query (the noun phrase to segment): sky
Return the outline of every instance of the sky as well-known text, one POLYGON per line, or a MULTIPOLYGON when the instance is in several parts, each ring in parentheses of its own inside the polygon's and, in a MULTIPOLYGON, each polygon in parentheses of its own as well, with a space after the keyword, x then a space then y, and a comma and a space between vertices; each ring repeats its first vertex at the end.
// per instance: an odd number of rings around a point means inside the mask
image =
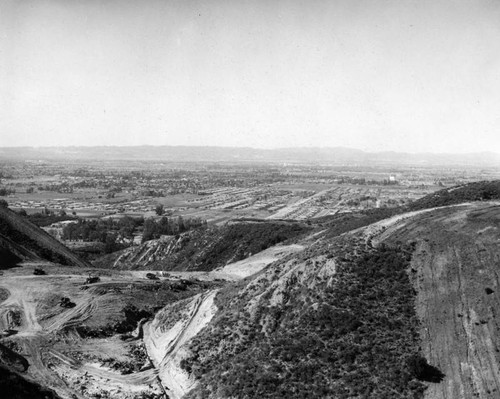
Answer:
POLYGON ((291 147, 352 147, 368 151, 449 152, 500 151, 500 0, 417 0, 288 0, 0 0, 0 146, 144 145, 205 145, 268 148, 291 147))

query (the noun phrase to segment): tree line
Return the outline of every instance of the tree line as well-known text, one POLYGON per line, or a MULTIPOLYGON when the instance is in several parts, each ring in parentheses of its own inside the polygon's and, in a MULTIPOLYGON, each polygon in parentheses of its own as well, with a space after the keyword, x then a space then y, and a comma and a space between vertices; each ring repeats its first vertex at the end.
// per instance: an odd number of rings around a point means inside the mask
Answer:
POLYGON ((161 219, 157 220, 151 218, 144 221, 142 242, 158 238, 162 235, 176 235, 197 228, 207 226, 207 221, 198 217, 194 218, 183 218, 182 216, 172 217, 163 216, 161 219))

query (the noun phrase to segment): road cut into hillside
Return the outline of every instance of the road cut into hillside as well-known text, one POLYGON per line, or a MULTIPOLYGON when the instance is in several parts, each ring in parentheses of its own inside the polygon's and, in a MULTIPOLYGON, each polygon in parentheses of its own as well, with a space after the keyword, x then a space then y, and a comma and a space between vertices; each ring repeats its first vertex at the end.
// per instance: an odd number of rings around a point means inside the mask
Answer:
MULTIPOLYGON (((144 325, 144 340, 148 354, 159 374, 160 380, 170 399, 179 399, 194 386, 195 382, 180 366, 180 362, 185 355, 185 345, 208 324, 216 312, 214 301, 217 289, 207 293, 196 295, 190 302, 185 310, 185 315, 172 328, 165 328, 162 322, 163 313, 159 311, 154 320, 144 325)), ((163 310, 168 312, 168 308, 163 310)))
MULTIPOLYGON (((80 398, 107 396, 131 399, 143 394, 161 395, 162 391, 157 379, 157 371, 151 367, 142 371, 125 374, 92 361, 96 357, 120 358, 122 363, 131 359, 130 350, 132 345, 140 345, 140 341, 124 341, 116 337, 102 338, 82 338, 74 329, 93 316, 109 317, 109 310, 105 305, 113 295, 102 289, 99 284, 92 286, 81 285, 86 278, 82 275, 57 274, 38 276, 21 274, 22 270, 5 271, 0 281, 0 290, 3 294, 3 300, 0 304, 0 330, 12 331, 13 335, 1 340, 3 344, 14 345, 16 351, 27 359, 29 367, 26 373, 29 378, 34 379, 55 390, 61 398, 80 398), (73 307, 66 308, 59 305, 59 301, 62 296, 69 296, 74 303, 73 307), (93 350, 95 345, 99 345, 99 351, 93 350)), ((134 276, 105 277, 111 283, 135 282, 134 276)), ((35 263, 29 263, 28 268, 39 266, 35 263)))
POLYGON ((215 271, 216 272, 220 272, 228 275, 234 279, 241 279, 252 275, 260 271, 271 263, 280 259, 290 254, 299 252, 304 250, 304 246, 297 244, 292 244, 290 245, 276 245, 247 258, 227 265, 215 271))
POLYGON ((444 379, 438 383, 429 383, 425 399, 492 399, 500 397, 500 224, 500 206, 494 203, 475 203, 431 210, 414 218, 408 218, 388 227, 376 238, 381 242, 392 244, 412 242, 415 247, 411 263, 410 275, 417 292, 416 303, 417 311, 421 324, 420 332, 424 354, 429 363, 444 373, 444 379))

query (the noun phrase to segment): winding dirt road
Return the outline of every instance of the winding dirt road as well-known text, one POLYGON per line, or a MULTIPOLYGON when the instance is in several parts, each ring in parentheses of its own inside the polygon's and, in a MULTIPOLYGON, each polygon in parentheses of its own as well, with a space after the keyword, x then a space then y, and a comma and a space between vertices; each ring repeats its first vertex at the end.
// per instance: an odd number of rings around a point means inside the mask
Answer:
POLYGON ((469 205, 438 209, 389 227, 378 237, 390 243, 414 241, 417 245, 411 264, 412 279, 417 292, 417 310, 421 323, 421 335, 424 353, 430 364, 440 369, 446 376, 441 383, 431 383, 425 393, 426 399, 496 399, 500 397, 500 277, 500 206, 490 203, 478 203, 469 205))
MULTIPOLYGON (((99 303, 106 295, 96 295, 93 288, 85 290, 79 290, 84 277, 80 275, 60 275, 42 276, 9 274, 5 273, 0 280, 0 287, 8 296, 0 305, 0 329, 14 329, 18 333, 8 338, 16 342, 22 354, 29 362, 28 375, 54 390, 63 398, 79 398, 83 399, 87 397, 68 378, 84 380, 90 387, 92 380, 99 380, 101 385, 114 384, 118 386, 115 392, 121 395, 128 390, 132 392, 130 397, 135 397, 135 392, 139 393, 148 390, 150 386, 157 386, 157 371, 152 369, 126 375, 80 362, 54 349, 53 342, 58 341, 60 346, 66 345, 68 352, 83 345, 83 340, 70 328, 81 324, 99 310, 99 303), (77 305, 72 308, 61 308, 57 303, 52 306, 51 314, 42 319, 39 307, 55 294, 61 295, 65 292, 72 292, 71 298, 77 305)), ((99 384, 95 384, 97 393, 99 384)))
POLYGON ((149 354, 154 365, 159 371, 159 377, 166 392, 171 399, 179 399, 188 391, 193 387, 194 383, 180 367, 180 362, 182 358, 182 351, 188 341, 198 334, 201 329, 211 320, 216 311, 214 301, 217 290, 213 290, 204 294, 200 294, 195 296, 189 305, 189 315, 185 320, 181 320, 174 325, 171 329, 164 331, 162 324, 158 317, 144 325, 144 341, 149 354))

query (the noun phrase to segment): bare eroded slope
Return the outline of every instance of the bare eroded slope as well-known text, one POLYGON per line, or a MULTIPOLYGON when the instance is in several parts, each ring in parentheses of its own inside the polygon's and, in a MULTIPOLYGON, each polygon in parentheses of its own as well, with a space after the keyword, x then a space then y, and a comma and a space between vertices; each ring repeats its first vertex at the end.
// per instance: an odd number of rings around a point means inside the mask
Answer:
POLYGON ((500 206, 493 203, 477 203, 434 210, 409 219, 399 221, 389 227, 376 239, 389 243, 414 241, 416 246, 411 265, 412 280, 417 290, 417 311, 422 324, 420 330, 424 354, 430 363, 438 367, 446 376, 440 384, 430 384, 425 394, 427 399, 500 398, 500 321, 498 313, 500 308, 500 206))

